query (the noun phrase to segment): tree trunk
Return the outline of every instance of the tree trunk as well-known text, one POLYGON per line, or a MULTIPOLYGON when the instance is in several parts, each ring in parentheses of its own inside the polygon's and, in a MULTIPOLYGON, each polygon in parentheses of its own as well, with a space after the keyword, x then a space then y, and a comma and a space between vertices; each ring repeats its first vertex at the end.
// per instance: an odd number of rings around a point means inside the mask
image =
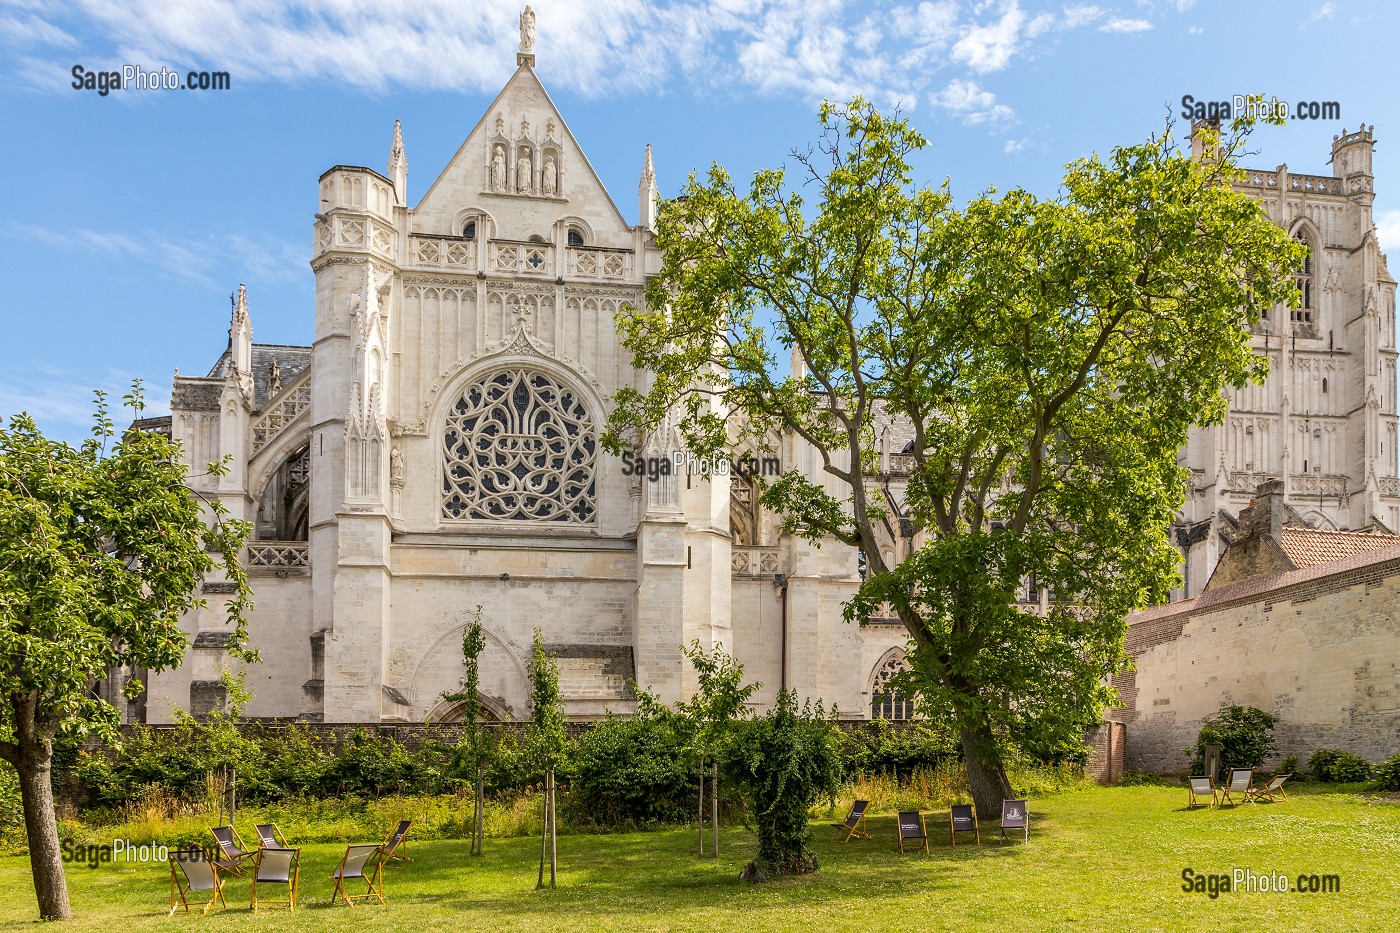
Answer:
POLYGON ((38 737, 31 709, 25 709, 28 703, 18 702, 16 708, 17 738, 12 749, 15 753, 14 764, 18 773, 32 873, 41 919, 46 920, 68 919, 72 916, 60 850, 51 780, 52 756, 52 740, 38 737))
POLYGON ((548 771, 549 799, 549 825, 550 847, 550 888, 556 887, 557 877, 557 803, 554 770, 548 771))
POLYGON ((719 833, 717 791, 718 768, 717 762, 712 765, 711 780, 711 795, 710 793, 712 824, 712 853, 716 858, 718 855, 718 837, 719 833))
POLYGON ((1001 761, 984 762, 984 758, 990 757, 992 738, 989 728, 984 725, 975 729, 963 729, 961 737, 962 745, 969 783, 979 822, 985 823, 1000 818, 1003 800, 1012 798, 1012 789, 1001 761))
POLYGON ((698 790, 697 821, 698 833, 698 856, 704 857, 704 811, 705 789, 705 759, 703 755, 700 760, 700 768, 698 790))
POLYGON ((543 798, 543 813, 542 836, 539 869, 537 880, 537 890, 544 887, 544 867, 548 851, 549 831, 549 820, 548 773, 547 770, 545 788, 543 798))
POLYGON ((474 812, 472 832, 472 854, 478 856, 482 855, 483 828, 484 814, 484 779, 483 772, 478 768, 476 781, 474 787, 474 812))

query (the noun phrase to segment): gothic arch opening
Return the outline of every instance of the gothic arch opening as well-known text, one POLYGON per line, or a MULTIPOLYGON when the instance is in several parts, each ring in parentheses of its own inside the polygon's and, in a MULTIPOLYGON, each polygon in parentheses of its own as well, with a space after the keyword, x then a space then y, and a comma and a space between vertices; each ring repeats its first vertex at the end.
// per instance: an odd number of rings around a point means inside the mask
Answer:
POLYGON ((915 706, 914 699, 899 692, 890 686, 890 680, 910 669, 905 653, 899 649, 890 649, 876 665, 870 681, 871 719, 883 719, 893 721, 906 721, 915 718, 915 706))
POLYGON ((254 534, 255 540, 296 541, 308 541, 309 470, 309 443, 302 445, 287 456, 272 474, 260 497, 254 534))

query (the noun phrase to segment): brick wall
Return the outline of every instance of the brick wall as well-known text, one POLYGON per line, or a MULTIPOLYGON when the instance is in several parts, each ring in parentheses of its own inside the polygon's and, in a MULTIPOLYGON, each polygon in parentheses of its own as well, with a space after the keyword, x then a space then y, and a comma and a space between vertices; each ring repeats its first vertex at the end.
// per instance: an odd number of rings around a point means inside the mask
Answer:
POLYGON ((1124 773, 1126 762, 1127 728, 1123 722, 1107 721, 1087 731, 1084 739, 1091 749, 1090 757, 1086 765, 1087 773, 1103 784, 1115 784, 1124 773))

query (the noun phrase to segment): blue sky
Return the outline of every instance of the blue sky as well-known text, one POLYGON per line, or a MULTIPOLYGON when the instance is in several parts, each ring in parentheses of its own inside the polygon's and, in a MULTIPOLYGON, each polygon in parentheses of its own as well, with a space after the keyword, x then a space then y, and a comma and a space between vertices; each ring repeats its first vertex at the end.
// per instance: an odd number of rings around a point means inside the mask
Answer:
MULTIPOLYGON (((122 391, 133 376, 147 380, 153 413, 165 411, 172 370, 203 374, 225 346, 230 293, 246 282, 257 342, 308 343, 312 335, 311 227, 319 173, 339 162, 384 170, 394 119, 402 120, 409 164, 409 202, 416 203, 513 71, 521 3, 480 0, 194 0, 67 0, 0 0, 0 115, 8 131, 0 162, 9 184, 0 213, 0 316, 0 417, 28 409, 54 436, 80 438, 90 422, 92 388, 122 391), (123 66, 230 72, 230 91, 116 91, 105 96, 71 87, 73 66, 97 72, 123 66)), ((537 71, 614 198, 633 222, 644 144, 652 143, 662 194, 673 194, 689 172, 720 161, 738 177, 774 164, 814 137, 820 98, 867 94, 883 107, 900 106, 932 142, 917 164, 922 181, 950 180, 960 200, 991 186, 1053 194, 1065 161, 1146 138, 1187 95, 1212 100, 1261 91, 1293 101, 1337 101, 1338 121, 1296 121, 1260 132, 1250 166, 1328 175, 1331 137, 1362 122, 1375 125, 1376 218, 1385 246, 1400 249, 1400 165, 1394 41, 1400 16, 1390 4, 1313 0, 1297 3, 1121 2, 1117 3, 945 2, 538 0, 537 71)))

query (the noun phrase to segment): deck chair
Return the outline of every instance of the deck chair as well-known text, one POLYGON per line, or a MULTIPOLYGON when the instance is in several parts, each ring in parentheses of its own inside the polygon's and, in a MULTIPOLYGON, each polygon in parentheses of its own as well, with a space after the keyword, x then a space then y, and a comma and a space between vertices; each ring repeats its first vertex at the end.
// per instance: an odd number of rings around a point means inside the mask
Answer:
POLYGON ((1234 796, 1239 796, 1246 802, 1254 802, 1251 794, 1253 769, 1231 769, 1228 783, 1220 789, 1220 806, 1229 801, 1232 807, 1237 805, 1234 796))
POLYGON ((950 808, 950 838, 952 845, 956 847, 956 832, 962 831, 974 833, 977 844, 980 844, 980 831, 974 806, 970 804, 953 804, 950 808))
POLYGON ((178 907, 183 906, 187 914, 190 910, 189 895, 194 892, 207 892, 210 898, 203 905, 202 913, 207 915, 217 902, 227 908, 223 892, 219 866, 202 848, 192 847, 185 850, 169 849, 170 884, 170 908, 168 916, 173 915, 178 907))
POLYGON ((274 823, 255 824, 254 828, 260 842, 260 848, 290 848, 282 834, 274 823))
POLYGON ((261 905, 296 909, 300 848, 264 847, 258 851, 253 874, 250 906, 255 914, 261 905), (266 890, 271 885, 287 885, 287 894, 286 898, 274 898, 259 894, 259 884, 266 890))
POLYGON ((846 835, 842 842, 848 842, 851 838, 858 837, 867 839, 871 838, 865 827, 865 813, 869 804, 869 800, 855 800, 849 815, 842 823, 832 824, 834 829, 833 840, 838 839, 844 830, 846 835))
POLYGON ((396 859, 407 861, 413 861, 407 856, 406 837, 412 824, 412 820, 401 820, 389 835, 381 846, 385 861, 396 859))
POLYGON ((237 875, 242 875, 245 871, 245 863, 251 861, 255 858, 257 850, 248 848, 234 826, 221 826, 209 829, 216 841, 220 866, 225 870, 237 875))
POLYGON ((1256 801, 1262 799, 1275 802, 1279 799, 1286 800, 1288 799, 1282 788, 1285 781, 1289 778, 1291 774, 1276 775, 1266 786, 1252 788, 1246 792, 1248 798, 1256 801))
POLYGON ((1205 806, 1214 807, 1217 803, 1217 790, 1210 776, 1190 776, 1188 790, 1188 809, 1197 806, 1205 806), (1208 795, 1211 803, 1205 804, 1204 799, 1208 795))
POLYGON ((1019 829, 1023 830, 1025 842, 1029 840, 1029 820, 1027 800, 1004 800, 1000 827, 1001 833, 999 844, 1006 840, 1008 829, 1019 829))
POLYGON ((906 841, 911 843, 916 850, 921 846, 917 844, 921 843, 926 854, 929 850, 927 833, 922 813, 918 811, 899 811, 898 816, 898 835, 899 851, 903 854, 906 841))
POLYGON ((386 858, 381 844, 352 844, 347 846, 345 856, 332 874, 335 886, 332 898, 333 905, 337 896, 343 899, 347 906, 355 907, 355 900, 373 898, 384 905, 383 888, 383 866, 386 858), (345 882, 356 878, 366 883, 367 889, 364 893, 352 894, 346 890, 345 882))

